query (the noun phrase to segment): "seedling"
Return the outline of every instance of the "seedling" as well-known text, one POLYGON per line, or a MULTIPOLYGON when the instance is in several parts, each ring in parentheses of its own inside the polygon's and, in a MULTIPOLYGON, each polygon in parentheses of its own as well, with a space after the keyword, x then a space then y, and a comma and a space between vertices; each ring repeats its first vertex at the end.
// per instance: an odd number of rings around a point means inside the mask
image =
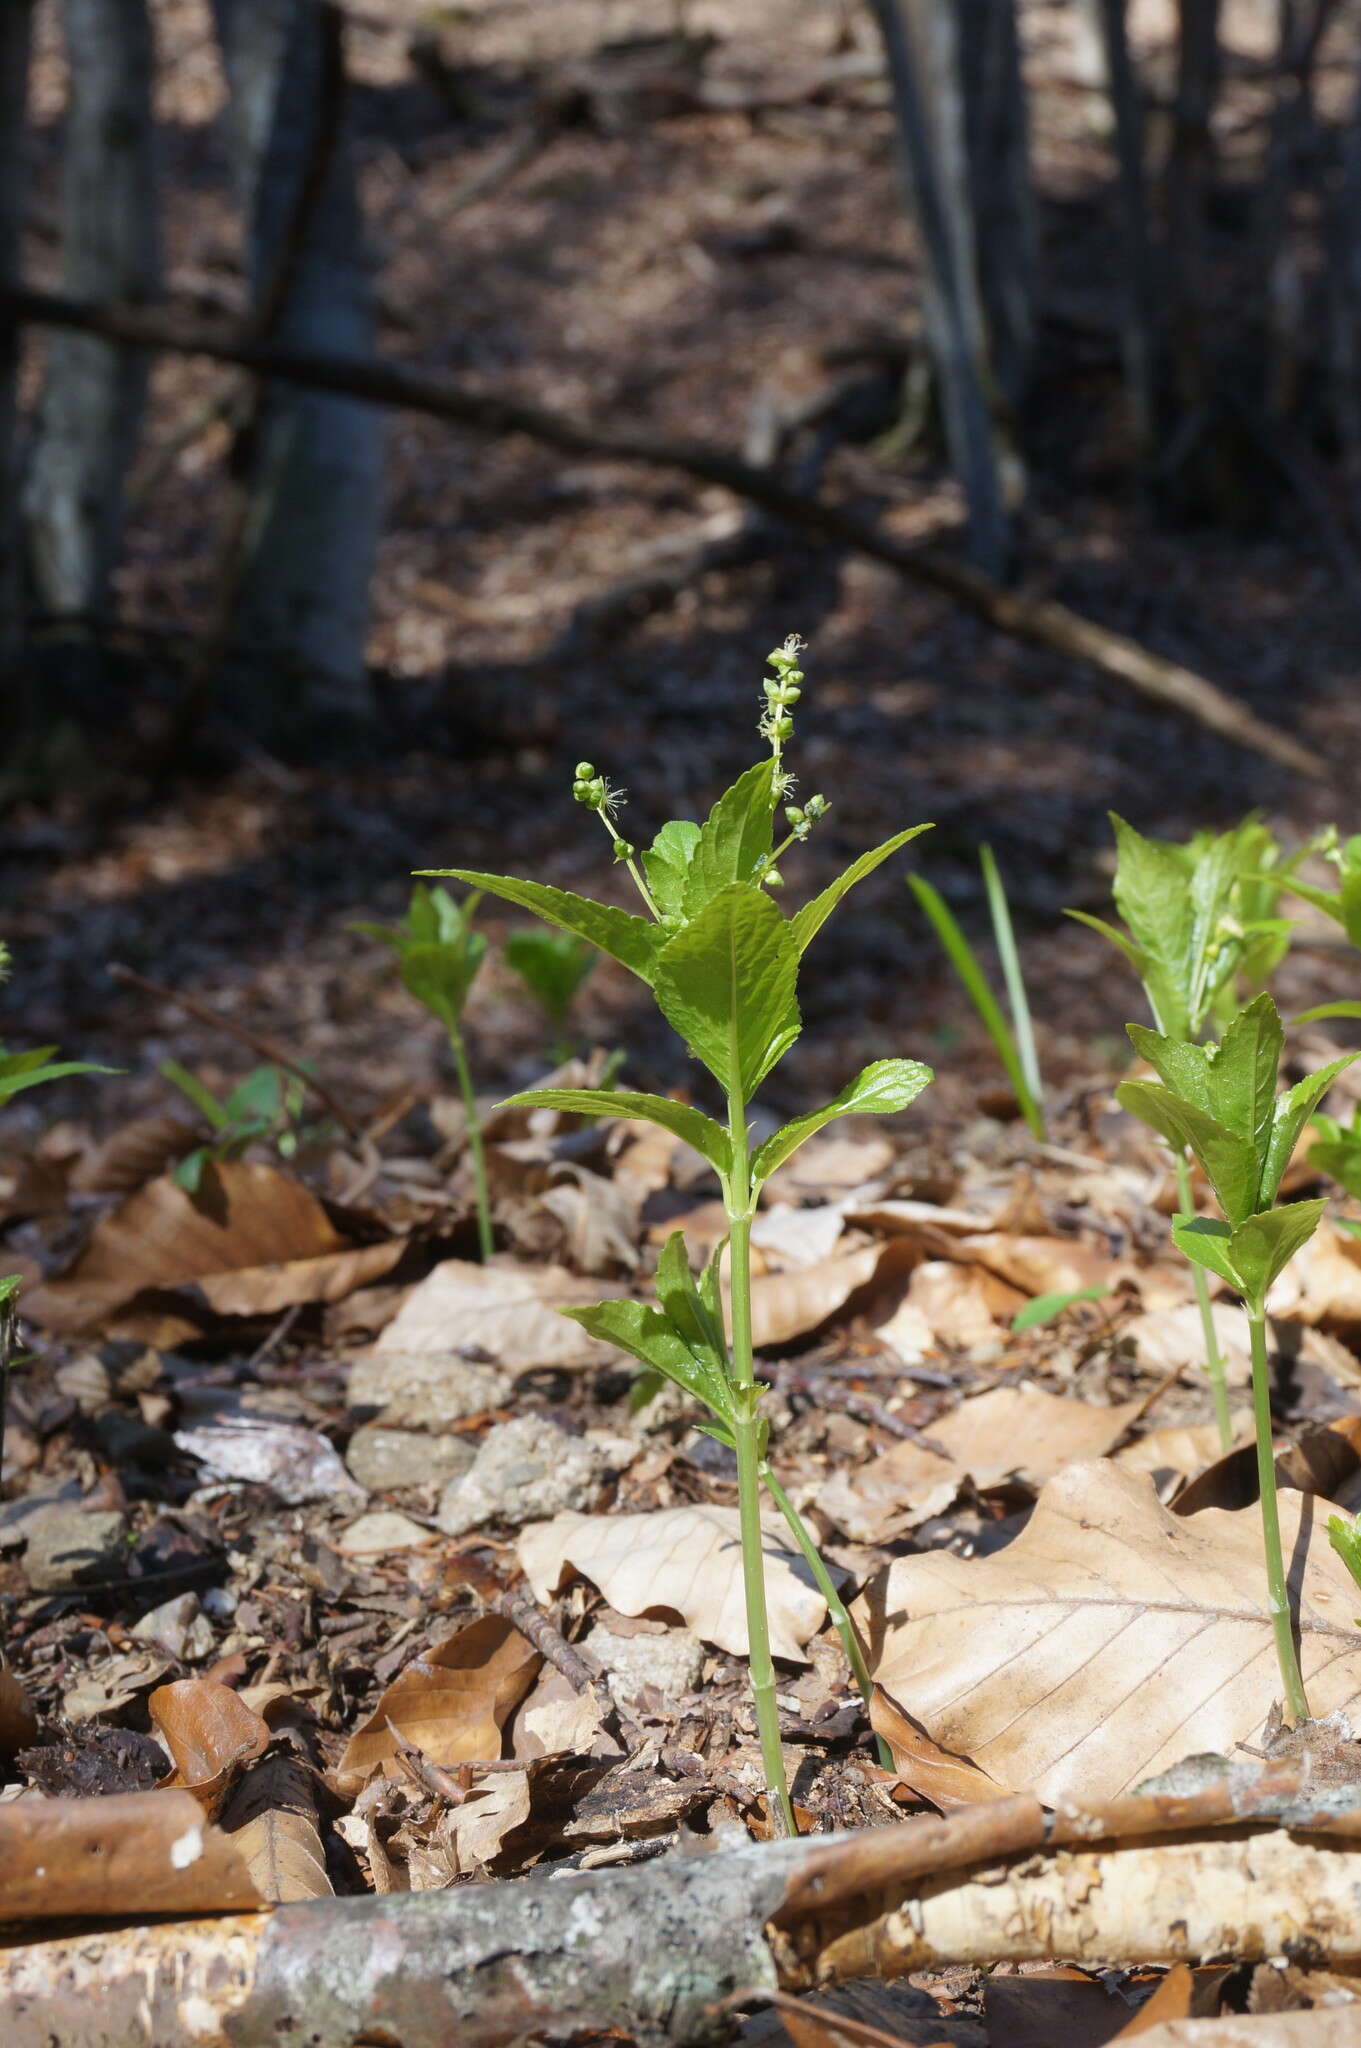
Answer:
POLYGON ((484 1260, 492 1255, 494 1243, 484 1143, 462 1028, 462 1017, 467 998, 486 953, 487 939, 471 925, 479 896, 470 896, 461 906, 442 888, 429 889, 419 882, 413 888, 406 918, 394 927, 365 923, 352 927, 381 940, 396 952, 403 986, 445 1027, 465 1112, 467 1138, 473 1173, 480 1249, 484 1260))
POLYGON ((567 1015, 576 993, 599 960, 599 952, 592 944, 572 934, 536 928, 525 928, 509 933, 503 947, 505 960, 522 979, 547 1016, 554 1034, 553 1058, 559 1065, 570 1055, 571 1047, 565 1033, 567 1015))
POLYGON ((1253 1398, 1269 1604, 1287 1707, 1296 1724, 1310 1716, 1294 1643, 1277 1513, 1265 1320, 1266 1296, 1274 1280, 1312 1234, 1327 1204, 1323 1198, 1274 1207, 1280 1183, 1301 1132, 1338 1073, 1359 1055, 1345 1055, 1277 1097, 1277 1071, 1285 1037, 1274 1002, 1264 993, 1239 1012, 1218 1044, 1198 1045, 1133 1024, 1127 1028, 1136 1049, 1156 1071, 1160 1081, 1127 1080, 1116 1092, 1121 1104, 1177 1147, 1191 1151, 1210 1181, 1224 1219, 1201 1218, 1188 1209, 1173 1218, 1173 1237, 1189 1260, 1226 1281, 1244 1300, 1250 1330, 1253 1398))
POLYGON ((622 795, 588 761, 577 764, 573 794, 600 820, 643 901, 642 916, 535 882, 457 869, 443 872, 522 907, 607 952, 647 984, 661 1012, 717 1082, 727 1108, 723 1121, 666 1097, 629 1091, 534 1089, 511 1098, 515 1104, 649 1119, 699 1150, 719 1175, 728 1225, 729 1316, 725 1318, 720 1281, 721 1247, 696 1280, 679 1231, 666 1242, 656 1275, 657 1307, 620 1299, 565 1312, 695 1396, 709 1410, 708 1430, 735 1451, 752 1689, 771 1814, 777 1825, 795 1831, 782 1758, 767 1617, 762 1550, 761 1487, 769 1487, 830 1602, 862 1685, 867 1677, 842 1607, 807 1532, 768 1469, 768 1428, 753 1356, 750 1233, 762 1184, 808 1139, 840 1115, 903 1111, 930 1081, 930 1069, 913 1060, 874 1061, 831 1102, 787 1124, 753 1151, 748 1128, 751 1099, 801 1033, 797 983, 802 956, 846 892, 927 827, 907 828, 865 854, 792 917, 784 916, 773 893, 783 887, 779 863, 789 848, 806 840, 830 806, 821 794, 795 804, 784 758, 804 680, 795 637, 770 655, 760 730, 771 751, 718 799, 703 825, 678 819, 664 825, 642 856, 617 828, 622 795), (775 814, 782 808, 787 832, 774 847, 775 814))
POLYGON ((205 1169, 213 1161, 240 1158, 255 1142, 270 1142, 281 1158, 291 1159, 323 1135, 327 1126, 303 1127, 300 1121, 307 1093, 304 1079, 270 1064, 255 1068, 224 1098, 219 1099, 203 1081, 172 1059, 161 1062, 159 1072, 192 1103, 214 1133, 210 1141, 193 1149, 176 1165, 171 1178, 191 1196, 198 1192, 205 1169))
POLYGON ((1306 1155, 1309 1166, 1334 1180, 1348 1194, 1361 1199, 1361 1106, 1357 1106, 1348 1125, 1321 1113, 1315 1113, 1312 1122, 1318 1137, 1306 1155))
MULTIPOLYGON (((1157 1029, 1176 1041, 1197 1041, 1215 1015, 1233 1007, 1238 982, 1262 979, 1277 964, 1288 942, 1289 924, 1273 915, 1276 886, 1269 871, 1280 855, 1268 830, 1253 818, 1221 836, 1198 835, 1184 846, 1148 839, 1112 812, 1118 853, 1113 893, 1124 929, 1082 911, 1066 913, 1104 936, 1120 950, 1140 978, 1157 1029)), ((1217 1339, 1208 1282, 1198 1265, 1193 1273, 1215 1418, 1222 1450, 1232 1448, 1233 1436, 1224 1363, 1217 1339)), ((1186 1146, 1171 1142, 1179 1209, 1190 1214, 1194 1205, 1186 1146)))
POLYGON ((991 848, 980 848, 980 861, 1011 1017, 1009 1026, 980 961, 937 888, 920 876, 908 876, 909 885, 931 924, 995 1046, 1025 1120, 1036 1137, 1043 1142, 1047 1133, 1042 1105, 1043 1091, 1031 1016, 1006 896, 991 848))
POLYGON ((1034 1328, 1045 1326, 1056 1320, 1071 1307, 1080 1303, 1093 1302, 1107 1297, 1111 1290, 1104 1283, 1072 1291, 1057 1291, 1044 1293, 1032 1298, 1013 1317, 1011 1327, 1013 1333, 1020 1334, 1034 1328))

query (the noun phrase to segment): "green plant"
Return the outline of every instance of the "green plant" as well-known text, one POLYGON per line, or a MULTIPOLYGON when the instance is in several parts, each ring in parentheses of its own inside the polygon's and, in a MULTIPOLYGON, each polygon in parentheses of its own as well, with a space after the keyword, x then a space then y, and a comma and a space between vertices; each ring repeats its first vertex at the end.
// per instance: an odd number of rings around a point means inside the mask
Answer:
POLYGON ((474 893, 460 906, 445 889, 414 885, 405 919, 393 927, 363 922, 352 927, 382 941, 396 952, 403 986, 444 1025, 465 1110, 467 1138, 474 1180, 480 1250, 484 1259, 491 1257, 494 1243, 484 1143, 462 1028, 463 1011, 486 952, 487 940, 471 924, 479 897, 474 893))
POLYGON ((213 1132, 210 1140, 189 1152, 175 1167, 171 1178, 191 1196, 199 1191, 205 1169, 211 1161, 239 1158, 255 1141, 270 1141, 281 1158, 290 1159, 325 1134, 327 1125, 303 1127, 301 1120, 307 1092, 303 1079, 272 1064, 254 1068, 225 1098, 219 1099, 203 1081, 172 1059, 160 1063, 159 1072, 193 1104, 213 1132))
MULTIPOLYGON (((1157 1030, 1178 1041, 1198 1041, 1212 1019, 1234 1011, 1239 987, 1263 979, 1278 962, 1288 942, 1289 924, 1273 914, 1278 883, 1270 871, 1281 857, 1270 832, 1255 817, 1220 835, 1199 834, 1183 845, 1149 839, 1112 812, 1118 857, 1112 894, 1124 928, 1079 910, 1066 913, 1104 936, 1119 949, 1140 978, 1157 1030)), ((1233 1441, 1224 1363, 1218 1344, 1207 1280, 1197 1265, 1194 1280, 1215 1417, 1223 1450, 1233 1441)), ((1186 1145, 1171 1143, 1179 1209, 1188 1214, 1194 1207, 1186 1145)))
POLYGON ((1112 1290, 1102 1283, 1078 1290, 1046 1292, 1032 1298, 1014 1315, 1010 1326, 1013 1333, 1020 1334, 1031 1329, 1044 1326, 1056 1320, 1069 1308, 1079 1304, 1107 1298, 1112 1290))
POLYGON ((1361 1199, 1361 1105, 1354 1109, 1349 1125, 1316 1111, 1312 1119, 1313 1126, 1318 1135, 1307 1155, 1307 1164, 1336 1182, 1348 1194, 1361 1199))
POLYGON ((1274 1207, 1279 1185, 1301 1132, 1335 1077, 1357 1054, 1338 1059, 1277 1097, 1277 1073, 1285 1036, 1273 1001, 1263 993, 1239 1012, 1218 1044, 1200 1045, 1134 1025, 1127 1027, 1136 1049, 1158 1074, 1159 1081, 1128 1080, 1117 1091, 1119 1102, 1178 1148, 1192 1152, 1210 1183, 1223 1214, 1222 1220, 1197 1216, 1188 1209, 1173 1218, 1173 1237, 1189 1260, 1225 1280, 1244 1300, 1250 1329, 1253 1399, 1269 1600, 1286 1703, 1294 1721, 1309 1718, 1293 1637, 1278 1521, 1265 1327, 1266 1297, 1272 1283, 1315 1229, 1326 1205, 1323 1198, 1274 1207))
MULTIPOLYGON (((719 797, 703 825, 680 819, 663 825, 643 855, 617 829, 620 796, 588 761, 577 764, 573 793, 602 823, 643 900, 643 917, 535 882, 459 869, 447 871, 470 886, 498 895, 601 948, 647 984, 660 1011, 716 1081, 726 1106, 723 1120, 662 1096, 626 1091, 534 1089, 511 1100, 583 1114, 646 1117, 694 1146, 718 1172, 726 1211, 730 1323, 724 1319, 719 1250, 696 1280, 680 1232, 669 1239, 656 1269, 656 1307, 623 1299, 565 1312, 697 1397, 709 1411, 708 1430, 735 1450, 752 1688, 772 1818, 792 1832, 793 1822, 783 1764, 767 1619, 762 1552, 761 1487, 769 1484, 768 1431, 753 1354, 750 1230, 763 1183, 805 1141, 838 1116, 906 1109, 932 1076, 916 1061, 885 1058, 870 1065, 830 1103, 791 1121, 753 1151, 748 1124, 752 1098, 802 1030, 796 989, 802 956, 845 893, 926 827, 909 827, 865 854, 790 918, 771 894, 783 886, 778 862, 791 846, 805 840, 829 806, 820 794, 795 805, 784 760, 804 679, 794 638, 770 655, 760 730, 771 751, 719 797), (787 834, 773 846, 775 815, 782 805, 787 834)), ((773 1495, 810 1562, 815 1550, 782 1491, 773 1495)))
POLYGON ((547 1016, 554 1033, 553 1057, 557 1064, 567 1058, 572 1048, 565 1036, 566 1017, 577 991, 600 959, 598 949, 574 934, 530 927, 511 932, 505 939, 503 950, 507 963, 520 976, 547 1016))
POLYGON ((907 878, 919 906, 923 909, 996 1048, 1022 1113, 1033 1134, 1043 1142, 1047 1132, 1042 1105, 1043 1092, 1031 1016, 1006 896, 991 848, 980 848, 980 863, 1011 1016, 1009 1026, 975 951, 937 889, 920 875, 907 878))

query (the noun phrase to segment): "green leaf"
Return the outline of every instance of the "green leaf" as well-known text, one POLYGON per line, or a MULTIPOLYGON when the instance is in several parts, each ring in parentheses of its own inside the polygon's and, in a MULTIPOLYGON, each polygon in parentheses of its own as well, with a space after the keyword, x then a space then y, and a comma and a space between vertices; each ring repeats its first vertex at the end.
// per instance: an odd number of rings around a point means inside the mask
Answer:
POLYGON ((1361 1002, 1351 1001, 1339 1001, 1319 1005, 1305 1011, 1292 1019, 1292 1024, 1297 1026, 1319 1021, 1361 1018, 1361 1002))
POLYGON ((728 1382, 728 1359, 721 1317, 716 1321, 691 1272, 684 1234, 676 1230, 668 1239, 659 1260, 655 1281, 657 1297, 663 1311, 697 1359, 701 1359, 726 1389, 728 1382))
POLYGON ((481 933, 469 931, 456 943, 408 943, 400 953, 401 980, 410 993, 451 1031, 457 1027, 472 984, 485 957, 487 942, 481 933))
POLYGON ((1026 1120, 1035 1135, 1042 1141, 1047 1133, 1042 1110, 1028 1085, 1015 1040, 977 957, 939 891, 921 876, 909 875, 908 884, 931 923, 958 976, 975 1007, 994 1044, 1026 1120))
POLYGON ((1328 1520, 1329 1543, 1341 1558, 1356 1582, 1361 1586, 1361 1515, 1352 1523, 1343 1516, 1334 1514, 1328 1520))
POLYGON ((1018 1334, 1050 1323, 1075 1304, 1102 1299, 1110 1294, 1110 1288, 1102 1283, 1079 1290, 1049 1292, 1034 1297, 1021 1308, 1012 1319, 1011 1330, 1018 1334))
MULTIPOLYGON (((27 1089, 72 1076, 115 1073, 122 1070, 82 1061, 67 1061, 33 1065, 31 1055, 0 1055, 0 1106, 14 1095, 27 1089)), ((53 1048, 45 1048, 42 1055, 43 1059, 53 1048)))
POLYGON ((785 1125, 759 1148, 751 1164, 753 1182, 762 1182, 804 1142, 836 1118, 851 1114, 894 1114, 906 1109, 934 1077, 931 1069, 920 1062, 888 1058, 869 1065, 829 1103, 785 1125))
POLYGON ((1355 1197, 1361 1197, 1361 1133, 1316 1115, 1314 1121, 1316 1126, 1329 1125, 1323 1137, 1312 1145, 1307 1155, 1307 1164, 1316 1171, 1328 1175, 1347 1193, 1355 1197))
MULTIPOLYGON (((0 1276, 0 1309, 17 1297, 22 1284, 21 1277, 16 1275, 0 1276)), ((0 947, 0 966, 3 966, 3 949, 0 947)))
POLYGON ((503 949, 506 962, 522 978, 556 1028, 561 1028, 574 995, 599 958, 597 948, 576 935, 539 928, 518 929, 507 935, 503 949))
POLYGON ((1122 1083, 1115 1092, 1119 1105, 1161 1134, 1177 1150, 1191 1149, 1209 1179, 1229 1222, 1238 1222, 1253 1214, 1257 1206, 1258 1160, 1251 1144, 1195 1105, 1183 1101, 1163 1084, 1134 1080, 1122 1083))
POLYGON ((233 1089, 226 1102, 225 1107, 231 1121, 262 1120, 267 1125, 282 1117, 286 1111, 286 1077, 277 1066, 265 1065, 254 1069, 233 1089))
POLYGON ((771 852, 773 823, 772 779, 774 764, 769 757, 746 771, 715 803, 698 836, 690 856, 684 882, 683 909, 686 919, 694 918, 726 885, 754 880, 759 862, 771 852))
POLYGON ((192 1196, 198 1193, 204 1172, 212 1156, 211 1149, 201 1145, 190 1152, 175 1165, 170 1177, 173 1183, 192 1196))
POLYGON ((616 1345, 685 1389, 723 1418, 732 1415, 732 1405, 728 1384, 701 1355, 697 1357, 664 1312, 624 1298, 578 1308, 567 1308, 560 1311, 594 1336, 616 1345))
POLYGON ((1222 1220, 1178 1214, 1172 1218, 1172 1235, 1175 1244, 1190 1261, 1215 1273, 1241 1294, 1246 1291, 1232 1259, 1232 1228, 1222 1220))
POLYGON ((1254 1215, 1234 1230, 1231 1242, 1231 1257, 1252 1312, 1260 1314, 1269 1288, 1294 1255, 1312 1235, 1326 1207, 1326 1198, 1292 1203, 1254 1215))
POLYGON ((798 954, 803 953, 831 914, 851 888, 867 877, 903 846, 927 830, 932 829, 931 824, 920 824, 904 831, 859 856, 838 878, 794 915, 790 922, 798 954))
POLYGON ((611 905, 603 905, 552 886, 515 878, 458 869, 421 872, 449 875, 528 910, 561 929, 575 933, 620 962, 647 983, 652 981, 657 955, 666 934, 648 920, 611 905))
POLYGON ((731 1170, 731 1155, 728 1135, 721 1125, 696 1108, 656 1095, 631 1091, 542 1088, 523 1091, 505 1100, 499 1107, 546 1107, 584 1116, 641 1118, 660 1126, 694 1148, 725 1177, 731 1170))
POLYGON ((173 1059, 166 1059, 159 1064, 159 1073, 182 1093, 199 1112, 211 1128, 218 1131, 227 1128, 232 1119, 229 1111, 203 1082, 173 1059))
POLYGON ((1116 946, 1141 980, 1146 980, 1147 958, 1128 936, 1107 920, 1081 910, 1067 909, 1063 914, 1095 931, 1116 946))
POLYGON ((985 844, 979 850, 980 866, 983 874, 996 947, 1002 968, 1018 1058, 1030 1094, 1037 1103, 1041 1100, 1043 1089, 1029 1003, 1005 889, 991 848, 985 844))
POLYGON ((1275 1103, 1276 1074, 1284 1037, 1276 1007, 1268 995, 1261 995, 1236 1015, 1219 1045, 1202 1046, 1168 1037, 1135 1024, 1127 1027, 1131 1041, 1173 1093, 1246 1141, 1259 1161, 1263 1157, 1270 1134, 1275 1103))
POLYGON ((1144 837, 1115 813, 1110 813, 1117 844, 1117 866, 1113 892, 1117 908, 1144 962, 1143 977, 1150 1002, 1161 1029, 1175 1038, 1189 1038, 1194 1028, 1189 1011, 1189 956, 1195 919, 1186 865, 1176 849, 1144 837))
POLYGON ((1353 1053, 1332 1062, 1292 1087, 1275 1106, 1275 1117, 1259 1180, 1259 1207, 1267 1207, 1274 1199, 1297 1142, 1315 1107, 1324 1097, 1335 1078, 1360 1055, 1353 1053))
POLYGON ((746 1102, 797 1037, 801 1023, 796 997, 798 954, 788 925, 773 900, 753 884, 736 882, 720 890, 696 917, 664 946, 656 964, 654 991, 661 1012, 724 1088, 746 1102))
POLYGON ((644 872, 655 902, 663 917, 670 920, 679 920, 682 916, 686 878, 700 835, 700 827, 690 820, 676 820, 663 825, 642 857, 644 872))

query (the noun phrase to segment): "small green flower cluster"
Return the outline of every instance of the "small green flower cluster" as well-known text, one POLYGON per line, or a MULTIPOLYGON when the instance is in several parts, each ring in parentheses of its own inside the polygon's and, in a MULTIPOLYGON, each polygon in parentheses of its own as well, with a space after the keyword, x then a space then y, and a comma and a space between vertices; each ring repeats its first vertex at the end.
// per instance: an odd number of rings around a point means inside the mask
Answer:
POLYGON ((794 729, 793 708, 801 698, 804 673, 798 665, 798 657, 805 643, 798 634, 790 634, 784 643, 767 657, 767 664, 777 672, 763 680, 765 706, 759 725, 760 734, 770 745, 774 759, 773 788, 776 802, 791 792, 793 780, 782 768, 783 747, 792 737, 794 729))

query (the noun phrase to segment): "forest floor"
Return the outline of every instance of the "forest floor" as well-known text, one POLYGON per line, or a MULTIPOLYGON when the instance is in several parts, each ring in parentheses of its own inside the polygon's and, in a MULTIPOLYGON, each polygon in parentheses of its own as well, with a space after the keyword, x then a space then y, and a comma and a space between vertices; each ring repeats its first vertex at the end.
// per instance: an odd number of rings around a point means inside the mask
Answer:
MULTIPOLYGON (((1324 755, 1329 779, 1311 786, 1053 655, 1009 641, 885 570, 778 535, 663 602, 593 621, 583 607, 667 538, 686 543, 727 501, 671 479, 396 421, 372 647, 383 733, 365 758, 281 762, 244 742, 225 700, 167 784, 141 778, 146 719, 174 695, 146 636, 199 629, 211 596, 225 433, 176 444, 180 421, 223 381, 199 362, 156 365, 153 432, 119 595, 133 653, 123 679, 71 729, 66 789, 13 806, 0 823, 0 883, 15 969, 5 1031, 121 1070, 16 1104, 0 1152, 0 1210, 32 1320, 6 1423, 0 1585, 10 1663, 42 1725, 8 1724, 10 1794, 120 1794, 176 1775, 241 1843, 265 1897, 399 1891, 645 1861, 769 1832, 736 1632, 731 1458, 670 1395, 633 1414, 628 1371, 553 1309, 641 1286, 669 1229, 701 1248, 722 1230, 704 1162, 642 1126, 508 1111, 489 1123, 498 1255, 477 1264, 466 1151, 441 1039, 353 920, 400 914, 413 869, 458 861, 609 895, 618 878, 569 790, 582 755, 629 787, 629 835, 694 814, 753 756, 762 657, 791 630, 810 641, 797 768, 835 809, 787 875, 799 900, 892 830, 933 819, 912 860, 980 930, 979 841, 998 851, 1017 920, 1052 1108, 1047 1141, 1029 1135, 892 862, 823 937, 772 1108, 802 1110, 886 1054, 929 1060, 938 1078, 907 1118, 820 1138, 772 1183, 758 1230, 757 1330, 782 1481, 819 1527, 872 1643, 894 1769, 882 1769, 820 1599, 772 1536, 782 1719, 804 1825, 859 1829, 1013 1791, 1107 1802, 1189 1752, 1270 1746, 1267 1624, 1228 1687, 1207 1646, 1179 1648, 1177 1710, 1159 1718, 1167 1646, 1121 1651, 1124 1691, 1028 1572, 1041 1531, 1075 1569, 1091 1546, 1065 1517, 1132 1527, 1134 1474, 1145 1517, 1119 1619, 1133 1644, 1153 1595, 1137 1556, 1200 1526, 1230 1548, 1257 1523, 1251 1474, 1217 1457, 1187 1277, 1166 1235, 1173 1190, 1156 1146, 1112 1104, 1138 988, 1063 908, 1107 908, 1111 809, 1177 838, 1258 808, 1291 841, 1348 812, 1361 753, 1355 606, 1317 524, 1264 460, 1246 471, 1242 531, 1159 523, 1130 491, 1101 265, 1110 171, 1057 6, 1026 9, 1049 293, 1024 544, 1028 583, 1203 671, 1324 755), (203 1135, 158 1066, 173 1057, 222 1094, 257 1056, 168 998, 109 982, 117 961, 310 1063, 356 1130, 308 1108, 303 1149, 214 1166, 196 1208, 165 1171, 203 1135), (967 1625, 1002 1570, 1048 1631, 1043 1658, 1006 1657, 996 1629, 967 1625), (1096 1291, 1029 1332, 1011 1325, 1037 1295, 1096 1291)), ((900 537, 949 534, 959 509, 932 453, 888 454, 915 285, 881 90, 856 80, 809 88, 841 52, 835 13, 777 0, 687 13, 719 36, 704 76, 779 104, 737 113, 600 98, 480 200, 464 190, 525 121, 537 85, 613 41, 671 29, 670 6, 467 7, 414 64, 409 17, 370 0, 351 42, 389 353, 553 402, 739 446, 762 399, 795 404, 852 364, 861 424, 828 454, 828 477, 884 501, 900 537)), ((1329 1227, 1280 1300, 1274 1325, 1286 1519, 1361 1500, 1361 1273, 1355 1241, 1329 1227)), ((1077 1958, 929 1971, 857 2008, 901 2042, 1096 2044, 1115 2037, 1162 1976, 1077 1958)), ((169 289, 219 311, 242 301, 206 6, 165 0, 169 289)), ((695 1077, 626 974, 606 963, 584 987, 573 1028, 591 1071, 619 1048, 630 1086, 683 1090, 695 1077)), ((542 1024, 495 956, 473 994, 468 1035, 486 1103, 546 1071, 542 1024)), ((1308 1961, 1182 1982, 1167 2011, 1322 2009, 1349 1993, 1308 1961)), ((1252 212, 1246 167, 1263 114, 1252 21, 1235 13, 1222 227, 1228 255, 1252 212)), ((1311 923, 1277 983, 1282 1010, 1353 993, 1350 966, 1311 923)), ((1221 1304, 1238 1425, 1249 1422, 1242 1315, 1221 1304)), ((1361 1685, 1349 1646, 1314 1704, 1344 1707, 1361 1685)), ((1346 1603, 1315 1530, 1313 1597, 1346 1603)), ((47 42, 42 107, 59 104, 59 54, 47 42)), ((51 195, 56 153, 43 134, 38 193, 51 195)))

